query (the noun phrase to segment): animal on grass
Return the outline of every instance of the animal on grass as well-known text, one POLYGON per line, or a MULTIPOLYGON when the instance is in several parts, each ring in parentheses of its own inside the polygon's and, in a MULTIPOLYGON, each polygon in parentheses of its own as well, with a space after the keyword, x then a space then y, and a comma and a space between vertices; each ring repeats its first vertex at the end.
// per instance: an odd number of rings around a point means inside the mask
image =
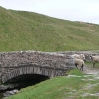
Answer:
POLYGON ((80 66, 80 70, 84 71, 83 70, 84 65, 85 65, 83 60, 82 59, 78 59, 74 58, 74 62, 76 67, 79 68, 76 66, 80 66))
POLYGON ((93 64, 93 67, 95 67, 95 63, 99 62, 99 56, 96 56, 90 55, 90 58, 93 64))
POLYGON ((70 56, 73 58, 80 59, 81 59, 85 61, 85 55, 83 54, 74 54, 70 56))

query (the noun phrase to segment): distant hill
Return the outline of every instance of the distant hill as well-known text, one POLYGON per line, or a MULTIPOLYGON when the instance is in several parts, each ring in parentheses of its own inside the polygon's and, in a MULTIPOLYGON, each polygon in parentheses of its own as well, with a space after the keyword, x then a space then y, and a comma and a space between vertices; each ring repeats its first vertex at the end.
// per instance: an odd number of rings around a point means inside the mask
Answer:
POLYGON ((99 25, 81 22, 75 22, 66 20, 58 19, 47 16, 44 15, 31 12, 21 11, 8 10, 4 8, 0 7, 0 52, 9 51, 31 50, 42 51, 58 51, 77 50, 98 50, 99 48, 99 25))

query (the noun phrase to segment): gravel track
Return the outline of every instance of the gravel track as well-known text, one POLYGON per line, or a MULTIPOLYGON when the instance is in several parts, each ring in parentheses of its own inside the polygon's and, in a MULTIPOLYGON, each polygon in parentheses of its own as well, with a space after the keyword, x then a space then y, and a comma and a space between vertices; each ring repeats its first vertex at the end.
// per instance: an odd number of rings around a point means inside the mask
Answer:
POLYGON ((98 74, 99 73, 99 69, 98 69, 94 67, 94 69, 92 66, 88 66, 86 65, 85 64, 84 69, 82 72, 86 74, 98 74))

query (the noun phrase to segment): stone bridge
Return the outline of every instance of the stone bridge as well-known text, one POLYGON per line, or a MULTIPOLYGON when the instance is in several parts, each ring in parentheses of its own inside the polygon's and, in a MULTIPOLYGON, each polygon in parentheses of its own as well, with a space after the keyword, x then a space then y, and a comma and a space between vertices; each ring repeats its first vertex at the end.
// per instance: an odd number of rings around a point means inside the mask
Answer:
POLYGON ((47 76, 50 78, 57 76, 65 75, 67 70, 73 68, 74 66, 75 68, 74 63, 73 59, 72 59, 66 55, 53 53, 46 52, 34 51, 21 51, 17 52, 8 52, 0 53, 0 59, 1 81, 3 83, 5 83, 16 77, 18 77, 22 75, 29 74, 36 74, 40 75, 47 76))

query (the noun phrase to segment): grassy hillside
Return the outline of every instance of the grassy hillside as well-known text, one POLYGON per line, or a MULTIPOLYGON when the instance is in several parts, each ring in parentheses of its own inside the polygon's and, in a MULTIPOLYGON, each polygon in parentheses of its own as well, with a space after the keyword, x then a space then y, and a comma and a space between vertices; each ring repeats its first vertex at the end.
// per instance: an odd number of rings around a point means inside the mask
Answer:
POLYGON ((76 69, 72 71, 70 71, 68 76, 62 76, 54 78, 51 79, 40 83, 34 86, 29 87, 25 88, 24 88, 15 95, 7 98, 8 99, 99 99, 99 74, 97 75, 87 75, 86 73, 86 75, 80 72, 80 71, 76 69))
POLYGON ((80 22, 75 22, 53 18, 39 14, 31 12, 19 11, 8 10, 1 7, 0 8, 0 51, 14 51, 27 50, 31 50, 50 51, 58 51, 77 50, 95 50, 99 49, 99 25, 92 24, 80 22))

